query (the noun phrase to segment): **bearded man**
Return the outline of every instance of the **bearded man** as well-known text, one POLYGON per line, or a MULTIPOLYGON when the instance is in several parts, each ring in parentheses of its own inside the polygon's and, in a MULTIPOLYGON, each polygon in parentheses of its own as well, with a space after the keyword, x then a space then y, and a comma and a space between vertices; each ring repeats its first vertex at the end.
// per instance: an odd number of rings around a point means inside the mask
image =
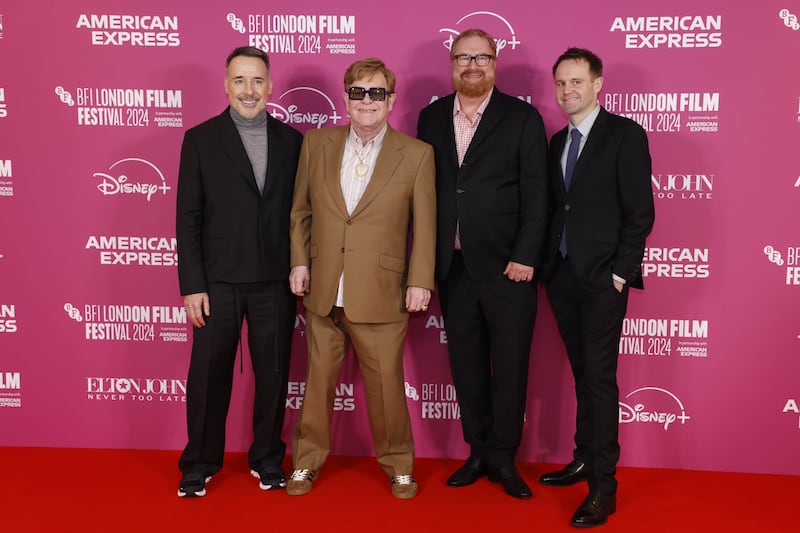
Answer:
POLYGON ((496 43, 484 30, 472 29, 462 32, 451 44, 452 82, 456 92, 434 102, 420 112, 417 137, 435 147, 437 210, 437 245, 436 272, 447 337, 451 370, 459 401, 464 438, 471 448, 466 463, 448 478, 447 485, 458 487, 469 485, 487 473, 490 481, 501 483, 507 494, 522 499, 531 497, 531 492, 513 464, 521 438, 524 421, 530 349, 537 306, 536 273, 540 265, 548 221, 547 202, 547 140, 542 118, 534 106, 495 89, 496 43))

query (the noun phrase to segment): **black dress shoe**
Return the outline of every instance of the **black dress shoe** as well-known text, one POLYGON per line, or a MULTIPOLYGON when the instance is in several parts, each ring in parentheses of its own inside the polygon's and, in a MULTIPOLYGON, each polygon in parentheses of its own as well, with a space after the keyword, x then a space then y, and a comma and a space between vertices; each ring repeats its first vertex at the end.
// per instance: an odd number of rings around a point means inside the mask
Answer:
POLYGON ((532 497, 532 491, 513 466, 511 467, 505 467, 497 469, 492 468, 489 472, 489 481, 496 483, 502 483, 505 492, 511 496, 521 499, 527 499, 532 497))
POLYGON ((598 526, 606 523, 608 516, 616 511, 616 500, 615 495, 601 492, 596 490, 591 492, 579 507, 572 518, 571 525, 584 528, 598 526))
POLYGON ((453 487, 460 487, 469 485, 475 482, 480 477, 486 474, 486 467, 485 462, 478 458, 469 457, 466 462, 447 479, 446 484, 453 487))
POLYGON ((566 465, 564 469, 544 474, 539 479, 540 484, 551 486, 568 486, 587 479, 588 472, 588 468, 586 464, 575 460, 566 465))

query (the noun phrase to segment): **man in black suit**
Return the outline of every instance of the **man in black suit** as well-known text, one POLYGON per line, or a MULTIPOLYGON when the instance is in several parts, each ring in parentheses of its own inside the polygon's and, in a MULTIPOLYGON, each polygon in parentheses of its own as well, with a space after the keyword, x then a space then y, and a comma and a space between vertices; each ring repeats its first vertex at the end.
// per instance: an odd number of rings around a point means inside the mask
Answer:
POLYGON ((472 29, 462 32, 451 45, 452 76, 455 93, 433 102, 419 113, 418 137, 434 146, 437 177, 437 249, 436 266, 440 300, 446 328, 451 369, 459 401, 464 438, 471 448, 466 463, 447 479, 448 486, 467 486, 488 472, 490 481, 501 482, 508 495, 528 499, 532 493, 514 466, 514 458, 521 439, 525 410, 530 349, 537 304, 535 269, 540 266, 547 221, 546 136, 541 116, 534 107, 495 88, 496 43, 484 30, 472 29))
POLYGON ((645 131, 633 120, 607 113, 597 101, 603 83, 601 59, 587 49, 569 48, 553 65, 557 102, 569 118, 569 125, 554 135, 550 144, 550 178, 552 214, 548 247, 548 260, 543 272, 549 297, 567 352, 575 381, 577 407, 574 460, 561 470, 542 475, 541 484, 565 486, 587 478, 590 492, 571 519, 574 526, 589 527, 603 524, 616 508, 616 466, 620 451, 618 440, 619 393, 616 376, 619 341, 630 287, 643 288, 640 268, 645 242, 655 220, 651 183, 651 160, 645 131))
POLYGON ((225 423, 230 400, 235 359, 244 317, 248 324, 248 343, 255 379, 255 395, 253 419, 254 439, 248 455, 251 471, 264 490, 286 486, 281 466, 286 446, 281 439, 296 300, 288 287, 289 263, 289 216, 302 134, 267 115, 265 106, 272 89, 268 56, 256 47, 236 48, 226 60, 225 90, 231 105, 219 115, 187 131, 181 151, 177 203, 178 274, 188 318, 195 327, 187 385, 187 417, 188 443, 178 463, 183 473, 178 496, 204 496, 206 481, 222 467, 225 439, 225 423))

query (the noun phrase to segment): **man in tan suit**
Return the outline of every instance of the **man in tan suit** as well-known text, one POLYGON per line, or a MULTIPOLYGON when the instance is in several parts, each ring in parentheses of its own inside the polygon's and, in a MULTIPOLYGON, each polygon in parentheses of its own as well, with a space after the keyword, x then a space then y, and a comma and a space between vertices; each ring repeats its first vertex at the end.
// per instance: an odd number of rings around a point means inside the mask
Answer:
POLYGON ((402 358, 409 313, 427 310, 434 284, 436 218, 433 150, 429 145, 392 129, 386 120, 396 98, 394 74, 376 57, 354 62, 344 75, 344 98, 351 124, 309 131, 302 145, 291 214, 291 258, 290 289, 297 295, 304 295, 307 318, 308 366, 305 393, 293 440, 294 471, 286 489, 290 495, 306 494, 330 452, 330 421, 339 373, 349 343, 353 344, 366 391, 368 415, 378 462, 391 479, 393 496, 404 499, 416 496, 417 484, 413 477, 414 446, 405 395, 402 358), (412 250, 408 251, 409 229, 413 232, 412 250))

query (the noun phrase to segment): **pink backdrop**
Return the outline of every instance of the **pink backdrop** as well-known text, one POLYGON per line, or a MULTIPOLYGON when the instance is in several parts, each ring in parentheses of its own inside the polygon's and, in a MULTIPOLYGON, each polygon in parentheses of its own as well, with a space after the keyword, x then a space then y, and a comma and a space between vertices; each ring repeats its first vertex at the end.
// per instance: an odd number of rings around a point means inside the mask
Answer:
MULTIPOLYGON (((619 0, 600 3, 576 0, 567 11, 550 3, 465 1, 446 9, 418 0, 379 9, 337 6, 326 1, 197 3, 186 0, 15 2, 0 6, 0 428, 0 445, 180 449, 185 443, 185 381, 191 336, 178 294, 173 222, 179 150, 184 130, 221 111, 227 103, 222 87, 224 57, 236 46, 252 43, 269 49, 274 85, 270 112, 300 129, 344 123, 341 76, 353 59, 379 55, 398 75, 398 98, 389 122, 413 136, 420 108, 450 91, 447 40, 466 27, 482 27, 499 39, 498 87, 539 107, 551 135, 566 123, 553 98, 550 65, 567 46, 586 46, 601 55, 606 65, 602 104, 610 111, 632 116, 650 131, 657 218, 645 259, 646 291, 632 293, 620 358, 622 465, 800 474, 800 302, 800 237, 795 215, 800 189, 797 149, 800 138, 799 1, 724 3, 701 0, 678 0, 664 4, 619 0)), ((465 455, 438 304, 426 316, 412 317, 406 353, 408 396, 419 457, 461 457, 465 455)), ((574 419, 572 380, 549 306, 542 292, 533 346, 526 430, 518 458, 539 463, 569 460, 574 419)), ((333 424, 335 454, 372 454, 361 383, 351 357, 344 373, 333 424)), ((252 384, 246 356, 244 374, 237 374, 228 427, 228 450, 244 450, 249 445, 252 384)), ((298 307, 285 436, 295 423, 305 371, 304 316, 298 307)))

